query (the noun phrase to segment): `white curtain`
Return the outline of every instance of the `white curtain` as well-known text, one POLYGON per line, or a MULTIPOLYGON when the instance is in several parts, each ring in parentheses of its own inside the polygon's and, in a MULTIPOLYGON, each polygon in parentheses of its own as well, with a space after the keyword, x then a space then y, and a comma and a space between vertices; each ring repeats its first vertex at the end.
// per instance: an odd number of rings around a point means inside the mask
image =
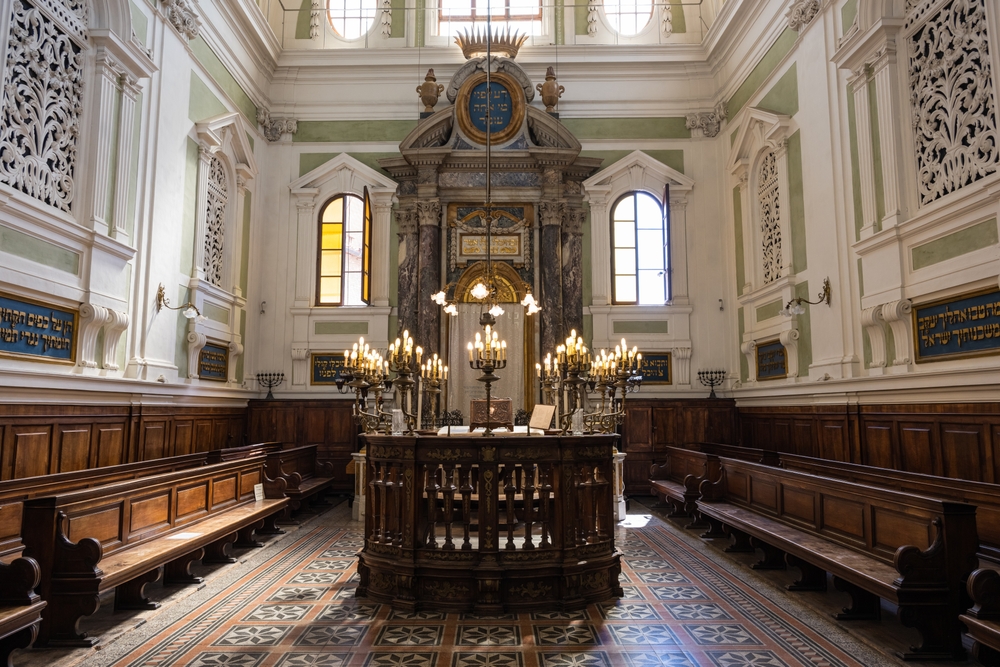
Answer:
MULTIPOLYGON (((449 356, 448 363, 450 370, 448 392, 448 410, 460 409, 468 425, 471 399, 485 399, 485 384, 476 380, 483 373, 469 368, 467 344, 475 339, 475 333, 484 333, 479 323, 480 305, 472 303, 459 303, 457 316, 449 316, 449 356)), ((524 392, 524 310, 519 304, 501 304, 505 312, 497 318, 496 329, 501 339, 507 341, 508 359, 506 368, 495 372, 501 379, 491 385, 491 395, 495 398, 512 398, 514 412, 525 407, 524 392)))

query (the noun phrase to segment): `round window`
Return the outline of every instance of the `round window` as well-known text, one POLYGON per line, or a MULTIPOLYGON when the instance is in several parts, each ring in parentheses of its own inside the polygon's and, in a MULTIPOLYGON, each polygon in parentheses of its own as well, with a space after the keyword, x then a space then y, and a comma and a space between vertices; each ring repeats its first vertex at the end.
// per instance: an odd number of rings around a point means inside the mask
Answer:
POLYGON ((328 0, 328 12, 332 27, 339 36, 346 39, 357 39, 368 33, 374 21, 376 13, 376 0, 328 0))
POLYGON ((603 0, 604 7, 607 18, 613 30, 622 35, 629 36, 635 35, 642 31, 649 22, 652 16, 653 5, 652 0, 603 0))

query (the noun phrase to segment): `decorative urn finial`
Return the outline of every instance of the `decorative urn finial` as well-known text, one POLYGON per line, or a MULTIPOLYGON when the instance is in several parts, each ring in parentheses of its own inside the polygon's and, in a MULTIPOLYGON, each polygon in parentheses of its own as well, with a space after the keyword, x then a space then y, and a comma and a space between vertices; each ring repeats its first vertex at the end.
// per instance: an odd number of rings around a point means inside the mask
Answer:
POLYGON ((553 113, 556 105, 562 94, 565 90, 564 86, 558 84, 553 67, 549 66, 546 72, 545 82, 537 84, 536 88, 539 92, 543 103, 546 107, 546 112, 553 113))
POLYGON ((433 108, 437 103, 440 95, 444 88, 443 84, 437 84, 433 68, 428 70, 424 83, 417 86, 416 91, 421 101, 425 107, 424 112, 429 113, 433 112, 433 108))

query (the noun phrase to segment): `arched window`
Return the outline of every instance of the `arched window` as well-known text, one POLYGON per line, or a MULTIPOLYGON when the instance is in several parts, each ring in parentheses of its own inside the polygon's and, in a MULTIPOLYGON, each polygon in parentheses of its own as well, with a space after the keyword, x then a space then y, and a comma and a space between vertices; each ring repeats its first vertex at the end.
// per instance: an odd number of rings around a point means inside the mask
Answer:
POLYGON ((348 306, 367 305, 370 301, 371 237, 371 210, 366 189, 364 199, 355 195, 346 194, 338 195, 329 201, 321 210, 319 224, 319 244, 317 294, 317 305, 328 306, 348 306))
POLYGON ((612 209, 611 222, 612 252, 612 299, 614 304, 663 305, 670 297, 668 231, 667 220, 660 202, 653 196, 644 192, 632 192, 619 199, 612 209))
POLYGON ((542 33, 542 4, 540 0, 509 0, 505 2, 493 0, 488 11, 486 0, 439 0, 439 31, 441 35, 456 36, 460 31, 471 30, 476 23, 480 29, 484 29, 488 12, 493 23, 500 23, 511 30, 518 30, 521 34, 538 35, 542 33))
POLYGON ((636 35, 644 29, 652 17, 653 5, 652 0, 603 0, 604 8, 607 19, 613 30, 621 35, 628 36, 636 35))
POLYGON ((328 0, 328 14, 334 31, 341 37, 345 39, 357 39, 367 34, 371 28, 376 14, 376 0, 328 0))

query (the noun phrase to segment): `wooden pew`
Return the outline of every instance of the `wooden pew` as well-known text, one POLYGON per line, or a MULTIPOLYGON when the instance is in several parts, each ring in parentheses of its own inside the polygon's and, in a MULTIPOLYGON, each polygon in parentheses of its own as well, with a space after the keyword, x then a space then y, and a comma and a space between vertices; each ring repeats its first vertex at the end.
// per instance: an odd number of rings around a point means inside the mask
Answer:
POLYGON ((22 512, 24 500, 133 479, 201 466, 205 464, 206 453, 197 453, 147 461, 34 477, 13 479, 0 482, 0 561, 9 562, 23 551, 24 545, 21 538, 22 512))
POLYGON ((700 496, 700 484, 706 479, 717 480, 720 468, 718 456, 691 449, 672 447, 665 447, 666 461, 662 464, 652 464, 650 471, 650 488, 663 504, 671 507, 670 517, 692 517, 696 502, 700 496))
POLYGON ((263 457, 254 457, 27 500, 24 504, 23 535, 26 555, 36 559, 42 570, 39 592, 48 605, 43 611, 38 644, 42 646, 91 646, 96 642, 77 630, 79 618, 95 613, 100 604, 99 593, 115 588, 115 609, 156 608, 143 594, 144 585, 160 578, 159 568, 163 566, 165 585, 201 581, 190 574, 189 565, 200 558, 205 562, 235 562, 225 554, 226 545, 256 546, 251 533, 289 504, 283 494, 285 480, 268 480, 263 457), (266 499, 256 502, 253 486, 264 484, 266 499))
POLYGON ((11 656, 14 649, 25 649, 31 646, 37 635, 42 611, 46 604, 33 590, 39 583, 41 572, 38 564, 34 559, 21 557, 8 564, 0 563, 0 614, 0 666, 13 667, 11 656))
POLYGON ((965 503, 977 506, 976 520, 980 544, 979 557, 1000 563, 1000 485, 927 475, 795 455, 781 454, 781 465, 785 468, 822 476, 839 478, 854 482, 965 503))
POLYGON ((750 461, 775 466, 780 464, 779 454, 774 451, 720 443, 699 442, 685 445, 686 448, 721 457, 750 461))
POLYGON ((208 463, 215 463, 242 459, 256 456, 267 455, 281 450, 283 446, 281 442, 265 442, 235 447, 230 447, 209 451, 207 457, 208 463))
POLYGON ((705 536, 720 537, 723 525, 737 538, 737 547, 762 548, 766 557, 755 567, 781 569, 785 564, 802 569, 802 577, 790 590, 826 590, 826 571, 833 574, 836 587, 850 594, 854 604, 837 617, 842 620, 879 617, 881 597, 896 604, 902 625, 919 630, 923 644, 900 656, 906 659, 963 659, 959 614, 968 606, 964 590, 967 577, 977 565, 977 540, 974 506, 880 488, 722 457, 720 480, 703 482, 697 510, 713 527, 705 536))
POLYGON ((971 574, 967 583, 967 592, 975 605, 959 618, 966 626, 968 634, 973 640, 972 653, 984 667, 1000 667, 1000 573, 991 569, 979 569, 971 574))
POLYGON ((272 478, 283 477, 287 483, 285 494, 290 500, 288 511, 307 510, 310 503, 322 505, 322 501, 317 501, 334 482, 332 463, 317 461, 317 445, 314 444, 271 451, 267 455, 267 475, 272 478))

